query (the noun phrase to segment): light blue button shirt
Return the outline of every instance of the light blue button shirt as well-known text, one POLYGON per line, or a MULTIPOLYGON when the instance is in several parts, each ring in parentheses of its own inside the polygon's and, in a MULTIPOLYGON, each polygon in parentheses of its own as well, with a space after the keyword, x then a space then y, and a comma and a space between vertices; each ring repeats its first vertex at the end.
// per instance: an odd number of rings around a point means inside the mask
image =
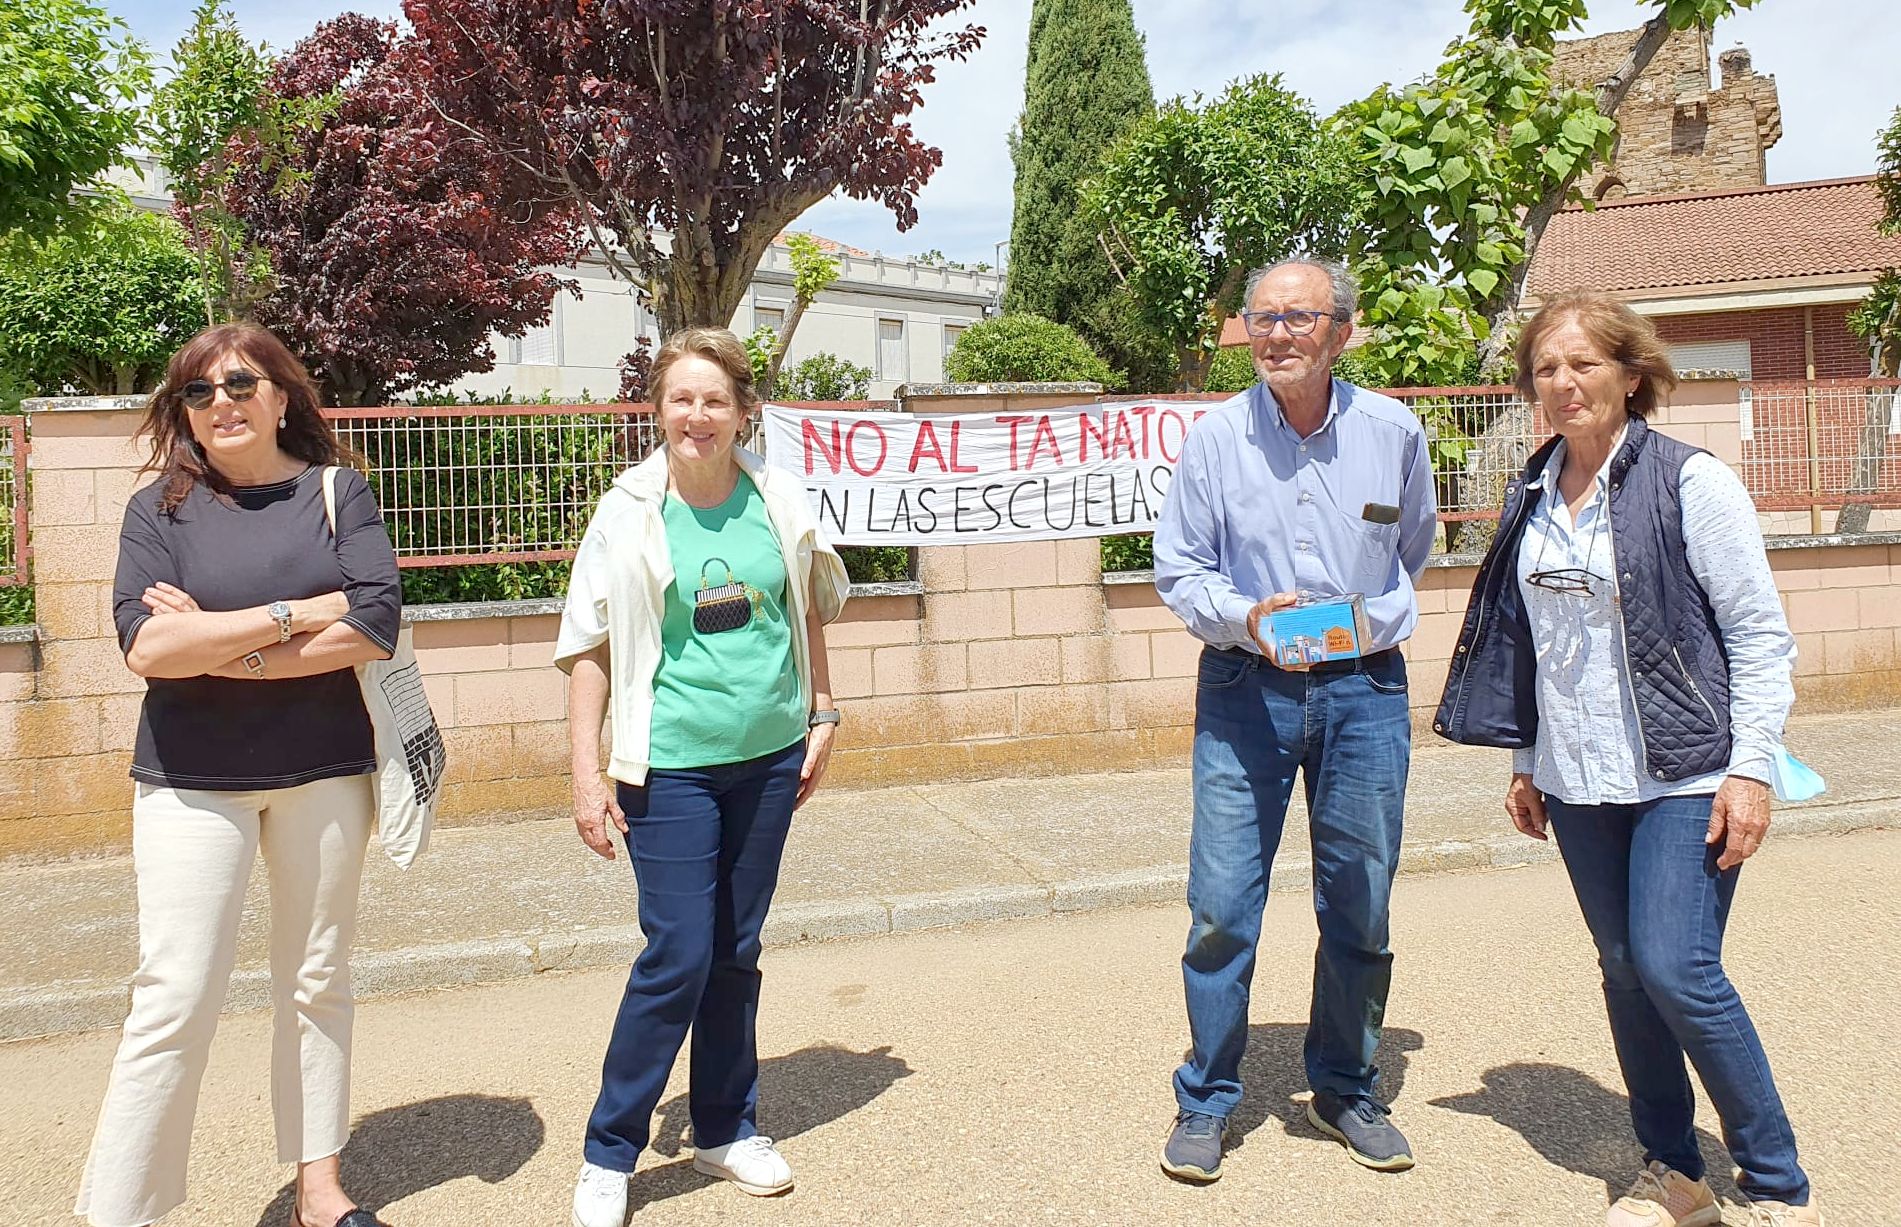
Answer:
MULTIPOLYGON (((1616 567, 1606 501, 1610 458, 1601 467, 1575 519, 1557 487, 1566 449, 1561 443, 1527 493, 1537 499, 1526 523, 1517 558, 1519 585, 1537 654, 1538 732, 1535 747, 1514 751, 1514 771, 1532 774, 1535 788, 1575 805, 1642 803, 1661 797, 1714 793, 1727 774, 1767 781, 1769 765, 1794 697, 1791 676, 1795 650, 1762 542, 1753 501, 1736 473, 1710 454, 1693 455, 1682 468, 1679 483, 1687 563, 1711 603, 1729 660, 1732 754, 1727 769, 1675 782, 1654 781, 1637 760, 1641 743, 1613 579, 1616 567), (1529 582, 1531 573, 1572 568, 1598 575, 1590 593, 1555 592, 1529 582)), ((1614 459, 1624 440, 1621 432, 1609 455, 1614 459)))
POLYGON ((1362 593, 1373 652, 1408 639, 1418 621, 1414 583, 1424 569, 1436 531, 1436 503, 1426 437, 1416 417, 1398 401, 1335 379, 1326 419, 1305 439, 1287 424, 1275 399, 1263 383, 1223 403, 1200 419, 1189 433, 1154 536, 1156 587, 1195 638, 1214 646, 1260 651, 1247 632, 1247 614, 1256 603, 1274 593, 1291 591, 1326 596, 1362 593), (1369 504, 1399 508, 1398 522, 1382 524, 1364 518, 1369 504))

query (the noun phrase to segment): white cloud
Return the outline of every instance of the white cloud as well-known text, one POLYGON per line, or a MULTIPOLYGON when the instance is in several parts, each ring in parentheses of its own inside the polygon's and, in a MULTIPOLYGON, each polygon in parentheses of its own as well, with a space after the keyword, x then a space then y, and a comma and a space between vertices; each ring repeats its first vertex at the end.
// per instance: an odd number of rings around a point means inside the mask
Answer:
MULTIPOLYGON (((1406 82, 1430 70, 1468 23, 1459 0, 1311 0, 1301 5, 1249 3, 1245 0, 1133 0, 1137 27, 1144 32, 1157 97, 1216 92, 1238 75, 1276 72, 1326 113, 1383 81, 1406 82)), ((967 62, 944 64, 911 121, 922 139, 944 150, 944 163, 919 197, 920 225, 901 235, 890 213, 876 204, 835 198, 810 209, 799 225, 857 246, 900 256, 936 248, 956 259, 994 261, 995 245, 1009 236, 1013 174, 1006 138, 1020 111, 1030 0, 982 0, 953 19, 987 27, 985 43, 967 62)), ((1874 166, 1874 137, 1901 98, 1893 67, 1901 58, 1901 28, 1894 0, 1761 0, 1760 5, 1720 24, 1715 35, 1719 49, 1741 40, 1753 51, 1757 71, 1776 75, 1783 111, 1785 135, 1768 157, 1769 178, 1778 182, 1869 173, 1874 166)), ((247 34, 287 49, 323 18, 348 9, 387 19, 400 16, 400 0, 317 0, 292 6, 277 0, 235 0, 234 8, 247 34)), ((111 6, 163 54, 190 20, 183 0, 111 0, 111 6)), ((1634 27, 1645 13, 1627 0, 1595 0, 1587 34, 1634 27)))
MULTIPOLYGON (((1325 112, 1364 94, 1382 81, 1405 82, 1428 72, 1469 23, 1458 0, 1317 0, 1306 5, 1253 5, 1227 0, 1134 0, 1137 26, 1146 36, 1150 70, 1158 98, 1217 91, 1236 76, 1273 71, 1325 112)), ((1005 137, 1020 108, 1029 5, 1025 0, 980 0, 971 19, 989 29, 983 48, 966 64, 946 66, 912 121, 922 138, 945 149, 945 163, 920 197, 918 228, 900 235, 887 211, 871 204, 833 199, 810 210, 799 224, 858 246, 901 255, 937 247, 958 260, 993 260, 994 243, 1009 238, 1012 176, 1005 137)), ((1768 156, 1769 179, 1780 182, 1871 173, 1875 135, 1901 100, 1893 66, 1901 60, 1901 29, 1893 0, 1762 0, 1760 5, 1718 25, 1717 49, 1742 42, 1753 51, 1755 70, 1777 76, 1785 135, 1768 156)), ((1635 27, 1646 14, 1622 0, 1596 0, 1588 35, 1635 27)))

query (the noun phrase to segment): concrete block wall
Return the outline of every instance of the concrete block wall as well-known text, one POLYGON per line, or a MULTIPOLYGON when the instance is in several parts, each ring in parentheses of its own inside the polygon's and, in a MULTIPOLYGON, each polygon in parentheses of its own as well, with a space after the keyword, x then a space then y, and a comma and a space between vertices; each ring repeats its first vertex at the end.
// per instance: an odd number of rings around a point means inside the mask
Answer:
MULTIPOLYGON (((842 786, 1183 764, 1191 746, 1197 645, 1146 583, 1103 582, 1095 539, 920 549, 918 592, 855 597, 828 633, 834 688, 845 715, 831 783, 842 786)), ((138 461, 130 442, 136 414, 62 411, 35 414, 32 506, 40 616, 37 640, 0 644, 0 858, 45 857, 123 848, 129 835, 130 750, 143 683, 124 668, 113 633, 109 596, 119 524, 138 461)), ((528 602, 441 615, 413 610, 416 648, 452 756, 442 819, 445 825, 562 813, 568 805, 566 679, 551 663, 559 603, 528 602)), ((1799 649, 1797 688, 1805 712, 1901 704, 1901 536, 1846 542, 1820 540, 1770 551, 1799 649)), ((1416 728, 1426 728, 1443 684, 1474 574, 1469 561, 1435 560, 1419 584, 1420 623, 1407 647, 1416 728)), ((1732 458, 1737 449, 1734 401, 1708 386, 1659 421, 1669 431, 1732 458)))
POLYGON ((142 455, 132 441, 140 415, 120 410, 36 413, 31 422, 31 523, 39 641, 0 645, 0 858, 55 850, 83 852, 122 846, 129 830, 131 749, 144 683, 126 669, 117 646, 111 606, 111 589, 124 506, 135 486, 142 455))

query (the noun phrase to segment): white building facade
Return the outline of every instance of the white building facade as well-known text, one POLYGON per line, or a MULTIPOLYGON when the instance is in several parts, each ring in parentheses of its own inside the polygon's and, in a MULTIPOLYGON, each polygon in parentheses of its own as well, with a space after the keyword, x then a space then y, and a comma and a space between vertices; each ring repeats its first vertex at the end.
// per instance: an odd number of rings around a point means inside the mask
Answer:
MULTIPOLYGON (((870 397, 885 400, 907 382, 938 382, 944 378, 944 359, 963 329, 996 312, 1002 286, 1001 274, 927 264, 842 249, 830 253, 839 270, 837 279, 804 311, 785 362, 788 366, 822 351, 872 370, 870 397)), ((496 369, 458 381, 456 389, 488 395, 507 390, 527 398, 547 391, 558 399, 613 396, 620 382, 619 363, 642 335, 659 340, 658 324, 630 285, 613 277, 602 260, 590 259, 560 274, 579 283, 579 296, 558 295, 550 321, 519 338, 493 337, 496 369)), ((792 308, 793 280, 789 250, 776 243, 766 253, 730 326, 743 337, 761 326, 782 327, 792 308)))
MULTIPOLYGON (((820 240, 838 267, 837 280, 804 311, 787 357, 788 366, 818 352, 830 353, 871 370, 870 397, 887 400, 905 382, 942 382, 945 357, 963 329, 1000 309, 1002 274, 885 257, 820 240)), ((620 384, 619 364, 643 336, 659 341, 658 321, 639 302, 634 287, 614 277, 603 260, 591 256, 559 274, 577 284, 578 294, 557 295, 549 322, 517 338, 491 337, 496 366, 489 372, 467 376, 453 385, 455 391, 490 396, 505 391, 527 399, 546 392, 557 399, 612 399, 620 384)), ((762 325, 781 326, 791 310, 793 280, 790 252, 777 242, 765 254, 730 326, 743 337, 762 325)), ((111 176, 141 208, 169 212, 171 195, 164 171, 151 156, 138 153, 136 171, 119 171, 111 176)))

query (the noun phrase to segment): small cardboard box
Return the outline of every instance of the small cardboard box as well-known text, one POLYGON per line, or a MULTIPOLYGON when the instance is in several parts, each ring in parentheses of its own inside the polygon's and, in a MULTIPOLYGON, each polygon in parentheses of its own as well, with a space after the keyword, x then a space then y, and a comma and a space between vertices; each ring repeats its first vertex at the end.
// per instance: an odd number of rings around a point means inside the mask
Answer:
POLYGON ((1355 658, 1363 655, 1369 638, 1362 594, 1353 594, 1313 599, 1269 615, 1263 635, 1284 667, 1311 665, 1355 658))

